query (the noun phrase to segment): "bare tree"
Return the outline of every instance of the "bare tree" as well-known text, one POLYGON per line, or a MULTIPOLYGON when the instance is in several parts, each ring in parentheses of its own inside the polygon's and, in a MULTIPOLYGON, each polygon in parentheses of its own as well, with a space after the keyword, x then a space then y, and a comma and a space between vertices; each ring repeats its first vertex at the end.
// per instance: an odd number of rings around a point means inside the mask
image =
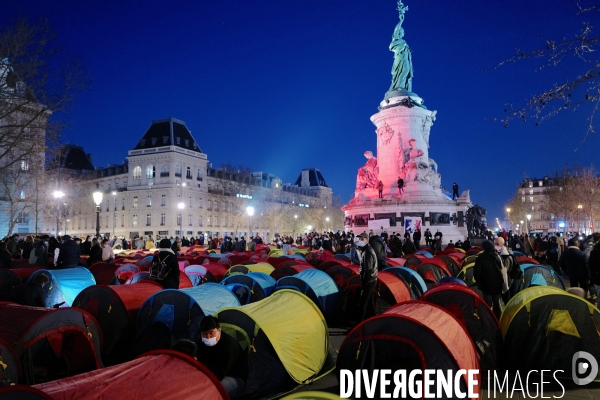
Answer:
POLYGON ((517 49, 515 55, 502 61, 499 65, 526 59, 540 60, 541 64, 536 71, 560 65, 567 62, 572 62, 571 74, 542 92, 532 96, 524 106, 514 107, 510 104, 505 108, 506 116, 500 119, 507 127, 510 121, 517 119, 525 120, 529 117, 534 118, 537 125, 565 110, 574 110, 587 105, 589 109, 587 132, 584 137, 584 141, 590 133, 595 132, 595 117, 600 105, 600 33, 597 26, 593 26, 589 21, 597 21, 600 17, 600 7, 595 0, 577 0, 575 11, 582 21, 582 27, 574 34, 558 39, 542 39, 539 47, 531 50, 517 49))

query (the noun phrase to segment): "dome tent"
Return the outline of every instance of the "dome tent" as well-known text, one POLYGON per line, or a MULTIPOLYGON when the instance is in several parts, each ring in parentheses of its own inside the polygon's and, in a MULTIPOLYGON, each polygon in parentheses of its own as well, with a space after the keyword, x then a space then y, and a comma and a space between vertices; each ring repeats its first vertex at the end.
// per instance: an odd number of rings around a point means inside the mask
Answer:
POLYGON ((259 398, 288 390, 296 384, 305 384, 309 383, 328 371, 324 371, 327 367, 329 344, 328 329, 323 316, 316 305, 307 297, 294 290, 280 290, 261 301, 233 309, 224 309, 217 314, 224 332, 236 337, 243 349, 249 351, 249 365, 244 398, 259 398))
MULTIPOLYGON (((375 369, 405 370, 410 371, 415 369, 422 370, 426 369, 451 370, 454 377, 460 369, 469 370, 479 369, 479 362, 474 344, 463 326, 447 311, 436 305, 419 301, 408 301, 392 307, 382 314, 364 321, 351 330, 340 347, 336 368, 340 377, 340 370, 367 370, 370 375, 375 369)), ((465 379, 461 379, 460 384, 462 392, 468 391, 465 379)), ((430 390, 437 393, 437 381, 430 390)), ((475 386, 475 394, 479 394, 479 387, 475 386)), ((379 393, 379 387, 375 387, 375 393, 379 393)), ((474 378, 480 382, 479 375, 474 378)))
POLYGON ((424 293, 420 300, 439 305, 449 312, 465 326, 471 338, 475 344, 481 366, 484 371, 498 368, 498 358, 502 343, 502 337, 498 322, 491 309, 476 292, 465 286, 464 281, 459 284, 449 283, 439 285, 424 293))
POLYGON ((276 281, 267 274, 259 272, 252 272, 247 274, 237 274, 231 275, 222 280, 220 284, 226 286, 230 291, 234 293, 239 300, 241 304, 249 304, 261 300, 270 295, 276 285, 276 281))
POLYGON ((284 277, 278 280, 274 289, 275 291, 283 289, 291 289, 296 290, 310 298, 320 309, 327 320, 332 316, 335 310, 338 294, 338 289, 332 278, 326 273, 317 269, 311 268, 292 276, 284 277))
POLYGON ((510 289, 511 295, 513 296, 520 291, 532 286, 547 286, 554 287, 565 290, 566 288, 562 278, 550 267, 544 265, 532 264, 521 264, 520 267, 523 273, 521 278, 513 280, 510 289))
MULTIPOLYGON (((504 343, 503 360, 506 368, 510 369, 525 370, 540 369, 563 370, 566 377, 572 377, 572 357, 578 351, 588 352, 598 360, 600 356, 600 337, 597 332, 600 325, 600 311, 586 300, 563 290, 548 286, 537 286, 528 288, 516 294, 510 301, 503 312, 500 322, 504 343)), ((600 379, 600 373, 595 379, 600 379)))
POLYGON ((61 303, 65 307, 70 307, 76 296, 85 288, 96 284, 94 277, 87 268, 81 267, 53 270, 39 270, 35 272, 30 276, 29 281, 33 280, 39 274, 46 274, 50 280, 43 288, 46 295, 45 299, 46 307, 52 307, 61 303))

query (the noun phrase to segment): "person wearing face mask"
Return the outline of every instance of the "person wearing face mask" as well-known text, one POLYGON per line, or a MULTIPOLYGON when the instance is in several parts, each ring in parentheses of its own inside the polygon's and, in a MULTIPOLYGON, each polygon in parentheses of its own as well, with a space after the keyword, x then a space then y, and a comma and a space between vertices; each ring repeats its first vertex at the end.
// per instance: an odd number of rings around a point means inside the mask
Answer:
POLYGON ((493 242, 486 240, 482 244, 483 251, 476 259, 473 269, 473 275, 484 300, 492 309, 497 318, 500 319, 501 313, 501 309, 499 301, 502 293, 504 282, 502 271, 503 267, 502 261, 495 248, 493 242))
POLYGON ((512 279, 510 279, 510 272, 513 267, 513 256, 512 251, 505 246, 505 240, 502 236, 494 238, 494 246, 497 253, 499 254, 502 261, 502 270, 501 270, 503 278, 502 298, 504 305, 508 304, 510 297, 510 293, 509 288, 512 283, 512 279))
POLYGON ((227 334, 222 332, 219 321, 216 317, 210 315, 204 317, 200 324, 200 340, 197 344, 197 359, 209 368, 220 381, 227 392, 232 399, 243 397, 245 386, 245 380, 247 376, 247 359, 238 342, 232 337, 227 334))
POLYGON ((375 307, 374 291, 377 284, 378 268, 378 262, 375 252, 369 243, 369 238, 368 233, 364 232, 357 236, 359 240, 357 247, 360 254, 360 266, 361 288, 359 304, 357 324, 361 322, 366 318, 372 317, 376 314, 375 307))

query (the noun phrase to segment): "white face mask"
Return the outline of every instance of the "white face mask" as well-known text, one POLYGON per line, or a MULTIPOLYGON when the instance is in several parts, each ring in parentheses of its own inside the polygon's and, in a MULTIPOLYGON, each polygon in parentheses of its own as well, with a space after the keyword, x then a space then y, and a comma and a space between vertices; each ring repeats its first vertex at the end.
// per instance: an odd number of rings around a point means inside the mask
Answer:
POLYGON ((498 252, 502 250, 502 247, 497 245, 493 246, 495 247, 496 251, 498 251, 498 252))
POLYGON ((362 241, 359 241, 357 244, 357 246, 362 248, 363 247, 366 245, 366 242, 362 241))
POLYGON ((204 338, 203 336, 202 341, 206 346, 207 346, 211 347, 216 345, 217 343, 217 339, 216 337, 208 338, 204 338))

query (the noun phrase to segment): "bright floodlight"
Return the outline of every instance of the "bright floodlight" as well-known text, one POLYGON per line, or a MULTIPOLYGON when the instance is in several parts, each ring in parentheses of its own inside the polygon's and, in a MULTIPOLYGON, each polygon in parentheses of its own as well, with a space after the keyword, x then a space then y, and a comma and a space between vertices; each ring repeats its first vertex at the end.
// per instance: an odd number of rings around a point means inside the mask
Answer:
POLYGON ((307 226, 308 231, 312 231, 312 227, 313 228, 310 224, 309 226, 307 226))
POLYGON ((246 208, 246 212, 249 217, 250 215, 250 217, 254 215, 255 209, 254 211, 254 207, 250 206, 249 206, 247 207, 246 208))
POLYGON ((178 208, 180 209, 184 209, 184 204, 183 202, 179 202, 178 204, 178 208))
POLYGON ((58 190, 53 192, 53 196, 58 199, 63 197, 64 195, 65 194, 61 191, 58 190))
POLYGON ((98 206, 101 204, 103 196, 103 193, 99 191, 97 191, 93 193, 93 197, 94 203, 98 206))
POLYGON ((182 182, 182 186, 186 187, 184 186, 188 185, 184 182, 183 184, 182 182))
POLYGON ((112 194, 114 196, 116 196, 117 192, 115 191, 113 191, 112 194))
POLYGON ((507 213, 510 213, 511 209, 512 208, 506 208, 507 213))
POLYGON ((294 218, 297 219, 297 215, 294 215, 294 218))
POLYGON ((526 216, 528 221, 530 221, 532 216, 530 215, 532 214, 527 214, 526 216))

